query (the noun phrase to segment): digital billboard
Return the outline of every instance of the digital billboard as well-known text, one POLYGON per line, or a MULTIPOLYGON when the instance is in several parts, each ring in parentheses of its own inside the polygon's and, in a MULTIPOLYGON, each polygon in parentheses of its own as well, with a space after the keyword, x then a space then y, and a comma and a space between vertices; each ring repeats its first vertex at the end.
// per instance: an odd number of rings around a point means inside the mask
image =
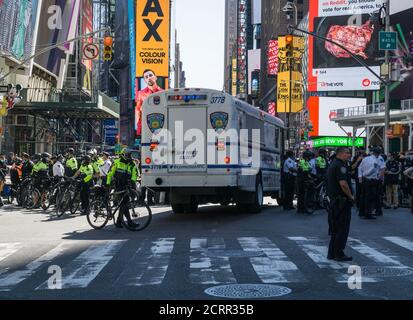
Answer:
POLYGON ((252 91, 252 87, 253 83, 252 78, 252 73, 257 70, 260 70, 261 66, 261 51, 260 49, 257 49, 253 50, 248 50, 248 94, 251 95, 252 91))
MULTIPOLYGON (((82 34, 87 34, 93 32, 93 0, 82 0, 81 15, 82 20, 81 25, 82 34)), ((81 84, 82 90, 87 91, 85 92, 91 93, 92 87, 92 78, 93 64, 92 60, 81 60, 81 84)), ((86 39, 88 40, 83 40, 82 47, 88 43, 94 42, 90 39, 86 39)))
POLYGON ((34 36, 37 19, 38 4, 38 0, 9 0, 5 1, 0 1, 0 51, 10 55, 17 60, 22 61, 30 57, 34 51, 34 36))
MULTIPOLYGON (((72 24, 76 21, 77 13, 75 10, 79 6, 75 1, 55 0, 43 0, 39 22, 36 48, 39 50, 51 45, 68 41, 70 32, 73 29, 72 24)), ((69 45, 62 45, 62 46, 48 51, 38 56, 34 59, 34 63, 40 67, 46 70, 58 79, 62 79, 64 68, 63 68, 66 58, 66 54, 70 47, 69 45)))
MULTIPOLYGON (((158 78, 169 79, 169 61, 170 39, 170 0, 144 0, 137 1, 136 8, 136 78, 142 78, 145 70, 149 69, 153 70, 158 78)), ((167 88, 167 79, 165 84, 167 88)))
MULTIPOLYGON (((334 111, 338 109, 365 106, 366 104, 366 99, 362 98, 350 98, 328 97, 318 97, 314 96, 309 98, 307 102, 307 107, 309 112, 309 116, 313 129, 309 134, 310 137, 327 136, 342 136, 346 133, 333 121, 331 121, 334 111)), ((352 133, 352 128, 347 128, 347 133, 352 133)), ((361 128, 358 133, 361 133, 361 128)))
POLYGON ((278 74, 278 38, 277 40, 273 39, 268 41, 267 52, 267 71, 268 77, 273 78, 278 74))
MULTIPOLYGON (((402 100, 413 99, 413 61, 403 58, 409 55, 413 55, 413 3, 402 2, 404 3, 394 3, 392 6, 392 11, 391 19, 392 31, 397 32, 399 41, 397 50, 391 53, 392 56, 397 57, 393 59, 395 65, 397 64, 400 69, 400 81, 394 82, 390 85, 391 97, 392 100, 402 100)), ((384 90, 381 91, 380 101, 383 101, 384 97, 384 90)))
MULTIPOLYGON (((379 11, 383 4, 384 0, 364 0, 340 1, 310 0, 309 31, 342 45, 372 69, 376 74, 380 75, 380 64, 377 60, 380 54, 378 47, 378 36, 381 29, 378 19, 374 19, 373 13, 379 11)), ((309 91, 338 91, 379 90, 381 83, 368 69, 362 66, 346 51, 330 42, 314 37, 309 37, 309 91)))

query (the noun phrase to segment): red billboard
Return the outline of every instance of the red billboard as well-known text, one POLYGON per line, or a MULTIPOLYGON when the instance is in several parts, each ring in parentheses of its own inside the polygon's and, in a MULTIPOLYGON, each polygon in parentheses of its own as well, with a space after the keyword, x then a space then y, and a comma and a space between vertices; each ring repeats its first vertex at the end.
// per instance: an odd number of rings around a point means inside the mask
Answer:
POLYGON ((279 64, 278 59, 278 40, 269 40, 268 45, 267 58, 268 62, 267 71, 269 77, 275 77, 278 73, 278 68, 279 64))

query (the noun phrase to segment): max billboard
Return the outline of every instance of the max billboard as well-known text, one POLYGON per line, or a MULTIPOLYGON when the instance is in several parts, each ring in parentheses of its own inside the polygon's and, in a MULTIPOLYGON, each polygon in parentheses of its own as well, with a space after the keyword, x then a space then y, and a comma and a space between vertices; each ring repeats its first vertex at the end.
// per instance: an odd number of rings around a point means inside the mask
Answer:
MULTIPOLYGON (((378 12, 383 5, 384 0, 362 0, 340 1, 310 0, 309 31, 335 42, 343 46, 372 69, 376 74, 380 75, 380 64, 377 60, 380 54, 378 46, 378 38, 381 27, 378 20, 374 17, 373 13, 378 12)), ((345 50, 331 43, 321 39, 309 37, 309 91, 337 91, 380 90, 380 81, 368 69, 361 65, 345 50)))
MULTIPOLYGON (((141 78, 145 70, 149 69, 153 70, 158 78, 165 78, 166 83, 169 76, 169 59, 170 37, 170 0, 144 0, 136 2, 136 77, 141 78)), ((167 82, 164 87, 167 88, 167 82)))

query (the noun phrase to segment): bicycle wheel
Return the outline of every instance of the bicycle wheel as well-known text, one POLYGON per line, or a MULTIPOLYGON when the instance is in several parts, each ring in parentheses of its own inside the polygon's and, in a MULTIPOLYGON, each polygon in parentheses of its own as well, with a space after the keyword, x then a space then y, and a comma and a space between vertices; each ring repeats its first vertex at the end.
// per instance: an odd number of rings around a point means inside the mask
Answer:
POLYGON ((91 203, 89 212, 87 215, 87 220, 90 226, 95 229, 99 230, 105 227, 109 221, 111 217, 111 213, 110 210, 105 202, 101 200, 95 200, 91 203))
POLYGON ((50 208, 52 201, 53 196, 53 192, 52 190, 48 190, 44 193, 41 205, 43 210, 46 211, 50 208))
POLYGON ((71 214, 76 214, 76 213, 80 208, 80 199, 79 195, 76 195, 72 201, 71 200, 70 209, 71 214))
POLYGON ((56 216, 59 217, 60 217, 67 211, 70 198, 70 192, 68 191, 63 191, 65 192, 60 192, 57 194, 56 201, 56 216))
POLYGON ((26 209, 30 210, 35 208, 39 202, 41 197, 39 190, 35 188, 30 188, 28 191, 27 197, 26 198, 25 209, 26 209), (37 200, 37 201, 35 200, 36 198, 37 200))
POLYGON ((151 222, 152 218, 152 212, 150 208, 146 203, 140 204, 136 201, 130 201, 128 207, 129 217, 125 216, 125 214, 122 215, 122 223, 124 227, 131 231, 141 231, 148 227, 151 222))

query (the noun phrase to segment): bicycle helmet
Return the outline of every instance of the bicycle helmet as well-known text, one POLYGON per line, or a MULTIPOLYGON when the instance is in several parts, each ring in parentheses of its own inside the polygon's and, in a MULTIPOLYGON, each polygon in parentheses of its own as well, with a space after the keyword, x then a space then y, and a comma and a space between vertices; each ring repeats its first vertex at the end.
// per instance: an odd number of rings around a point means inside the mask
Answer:
POLYGON ((67 154, 74 155, 75 151, 73 148, 68 148, 66 151, 67 154))
POLYGON ((37 154, 33 155, 32 159, 34 160, 32 161, 40 161, 41 159, 41 154, 37 154))
POLYGON ((85 163, 90 163, 91 161, 91 157, 89 155, 85 155, 84 157, 83 155, 82 161, 85 163))

